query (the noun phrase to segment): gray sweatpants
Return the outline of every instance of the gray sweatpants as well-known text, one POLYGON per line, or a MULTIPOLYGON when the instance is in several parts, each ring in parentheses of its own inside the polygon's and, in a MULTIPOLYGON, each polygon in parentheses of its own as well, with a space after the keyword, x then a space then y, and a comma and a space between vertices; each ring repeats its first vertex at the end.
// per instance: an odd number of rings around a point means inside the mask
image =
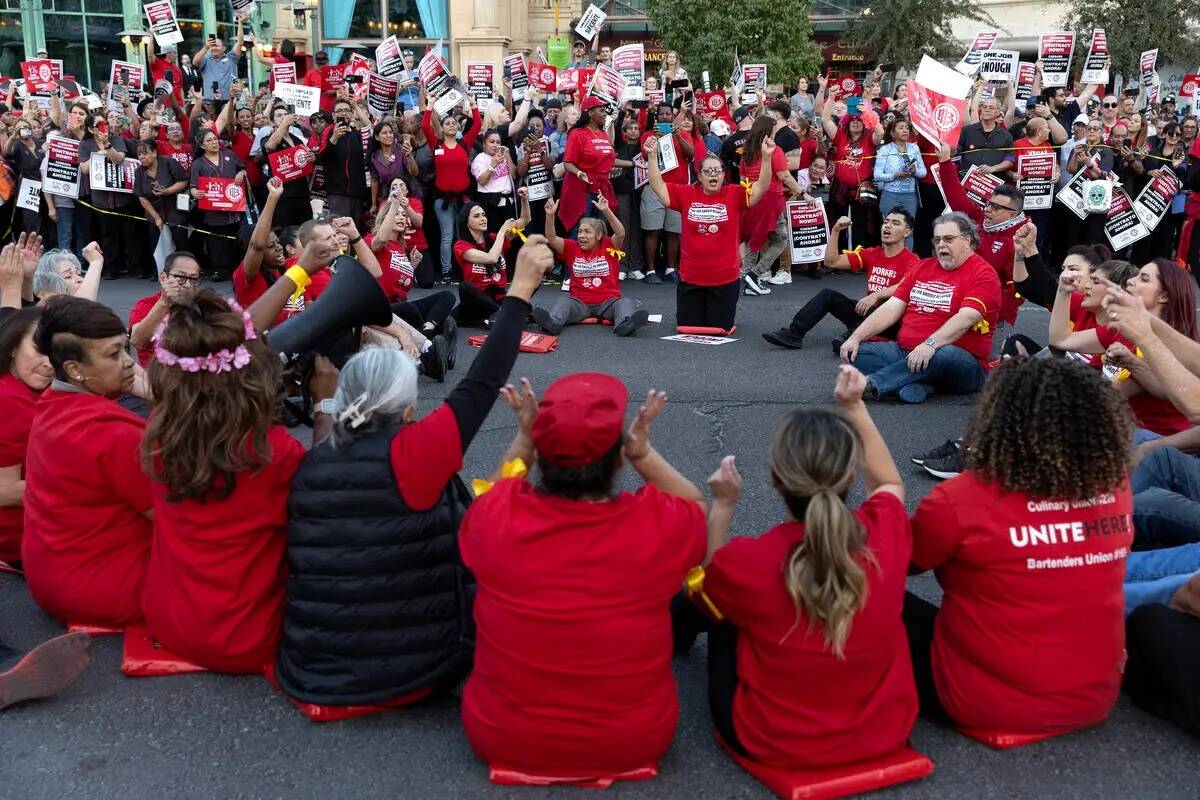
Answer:
POLYGON ((555 335, 568 325, 576 324, 589 317, 612 322, 614 326, 631 316, 637 307, 632 299, 624 297, 609 299, 598 305, 589 305, 572 296, 559 297, 549 309, 550 333, 555 335))
POLYGON ((745 254, 740 270, 742 277, 749 273, 759 277, 769 275, 773 265, 777 262, 787 243, 787 216, 786 211, 778 216, 775 228, 768 236, 767 240, 762 249, 756 253, 750 251, 748 247, 745 247, 745 254))

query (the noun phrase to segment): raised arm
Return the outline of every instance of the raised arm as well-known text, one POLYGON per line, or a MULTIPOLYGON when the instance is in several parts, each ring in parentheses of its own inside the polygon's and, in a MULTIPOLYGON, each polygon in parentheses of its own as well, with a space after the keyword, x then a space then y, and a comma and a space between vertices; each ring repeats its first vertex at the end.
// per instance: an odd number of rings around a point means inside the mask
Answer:
POLYGON ((594 206, 603 216, 612 231, 611 240, 613 248, 619 250, 624 242, 626 234, 625 228, 604 197, 600 195, 595 202, 594 206))
POLYGON ((840 367, 834 395, 846 418, 858 434, 863 446, 862 457, 863 478, 868 497, 883 492, 891 493, 903 503, 905 499, 905 492, 902 480, 894 459, 863 401, 863 395, 867 382, 866 377, 855 367, 845 364, 840 367))
POLYGON ((364 266, 371 275, 377 279, 382 276, 382 269, 373 251, 365 242, 358 230, 354 219, 349 217, 341 217, 333 219, 332 224, 335 229, 346 236, 350 243, 351 255, 364 266))
POLYGON ((76 297, 97 301, 104 263, 104 255, 99 245, 95 242, 91 242, 83 250, 82 254, 88 266, 86 273, 83 280, 75 294, 76 297))
POLYGON ((556 256, 561 257, 564 245, 564 240, 557 235, 556 226, 556 214, 558 207, 557 201, 552 197, 545 201, 544 208, 546 219, 544 228, 547 243, 556 256))
POLYGON ((694 501, 705 507, 704 497, 698 487, 681 474, 649 444, 650 426, 664 408, 668 399, 666 392, 651 389, 647 392, 646 399, 629 428, 623 448, 623 455, 648 485, 654 486, 661 491, 681 498, 694 501))
POLYGON ((284 186, 280 178, 273 178, 267 182, 267 198, 251 236, 242 264, 243 274, 247 282, 253 282, 259 274, 268 243, 274 214, 282 195, 284 186))
POLYGON ((658 154, 657 150, 659 140, 657 136, 649 136, 643 147, 643 151, 646 156, 648 173, 648 183, 651 189, 659 199, 664 206, 669 208, 670 200, 669 192, 666 184, 662 177, 658 162, 658 154))
POLYGON ((1073 269, 1065 269, 1060 276, 1057 291, 1051 311, 1049 323, 1049 344, 1059 349, 1088 354, 1104 353, 1104 348, 1101 344, 1095 329, 1076 332, 1070 331, 1070 295, 1079 290, 1083 277, 1080 271, 1073 269))
POLYGON ((851 227, 852 222, 848 216, 843 216, 838 219, 830 229, 825 252, 824 263, 827 268, 838 270, 847 270, 852 269, 849 258, 846 254, 837 252, 841 232, 851 227))

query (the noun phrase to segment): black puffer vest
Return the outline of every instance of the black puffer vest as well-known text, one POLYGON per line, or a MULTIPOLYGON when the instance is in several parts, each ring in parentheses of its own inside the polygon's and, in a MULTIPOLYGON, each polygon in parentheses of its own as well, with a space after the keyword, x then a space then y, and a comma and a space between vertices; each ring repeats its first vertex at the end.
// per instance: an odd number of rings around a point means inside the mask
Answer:
POLYGON ((276 670, 279 685, 293 698, 322 705, 352 705, 382 702, 432 686, 452 686, 469 671, 474 653, 473 578, 462 564, 457 541, 458 527, 471 499, 463 482, 455 475, 432 510, 411 511, 399 493, 389 459, 395 428, 366 435, 347 449, 335 450, 328 443, 310 450, 293 478, 289 500, 288 551, 290 566, 282 636, 276 670))

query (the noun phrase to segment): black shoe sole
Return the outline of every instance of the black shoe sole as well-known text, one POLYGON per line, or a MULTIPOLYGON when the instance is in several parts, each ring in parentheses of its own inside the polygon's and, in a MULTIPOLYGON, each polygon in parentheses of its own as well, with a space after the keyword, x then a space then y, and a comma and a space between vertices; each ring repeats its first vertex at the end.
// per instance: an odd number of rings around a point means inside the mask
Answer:
POLYGON ((647 310, 640 309, 614 327, 614 335, 624 337, 632 334, 647 323, 649 315, 647 310))
POLYGON ((446 362, 448 370, 454 370, 456 363, 457 341, 458 329, 457 324, 453 317, 448 316, 443 323, 441 336, 446 340, 447 354, 446 362))
POLYGON ((786 340, 774 333, 770 332, 761 334, 763 339, 774 345, 788 349, 798 350, 803 349, 803 340, 801 339, 797 342, 786 340))

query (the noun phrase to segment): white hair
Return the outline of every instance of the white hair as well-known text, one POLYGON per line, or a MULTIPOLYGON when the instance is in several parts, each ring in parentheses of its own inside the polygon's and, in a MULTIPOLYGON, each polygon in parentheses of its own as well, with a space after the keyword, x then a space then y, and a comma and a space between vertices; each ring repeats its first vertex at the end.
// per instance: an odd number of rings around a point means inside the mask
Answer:
POLYGON ((413 359, 402 350, 372 346, 363 349, 348 360, 340 372, 337 389, 333 398, 334 418, 331 439, 334 449, 348 446, 362 436, 400 423, 406 410, 417 403, 417 370, 413 359))
POLYGON ((58 274, 58 265, 62 262, 68 262, 81 271, 82 267, 77 257, 70 250, 60 249, 53 249, 44 253, 39 259, 33 276, 32 287, 35 297, 41 298, 46 296, 67 294, 68 290, 65 280, 58 274))

